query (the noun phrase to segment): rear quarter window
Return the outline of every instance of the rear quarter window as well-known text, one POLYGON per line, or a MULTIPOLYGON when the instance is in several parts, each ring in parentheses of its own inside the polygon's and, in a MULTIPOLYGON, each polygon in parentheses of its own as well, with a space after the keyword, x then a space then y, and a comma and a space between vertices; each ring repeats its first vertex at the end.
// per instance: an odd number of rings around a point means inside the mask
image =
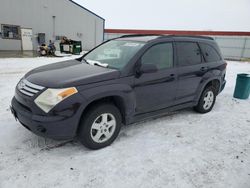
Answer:
POLYGON ((178 62, 178 66, 189 66, 199 64, 202 62, 202 58, 200 49, 197 43, 195 42, 176 42, 177 54, 178 62))
POLYGON ((210 45, 203 43, 201 43, 199 44, 204 55, 205 61, 207 62, 211 62, 220 61, 222 58, 221 57, 215 48, 210 45))

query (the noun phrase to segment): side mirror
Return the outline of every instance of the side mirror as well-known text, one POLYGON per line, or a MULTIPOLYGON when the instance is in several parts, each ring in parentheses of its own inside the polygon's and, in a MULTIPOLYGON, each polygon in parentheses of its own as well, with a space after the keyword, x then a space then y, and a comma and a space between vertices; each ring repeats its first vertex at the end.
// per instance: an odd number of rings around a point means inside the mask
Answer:
POLYGON ((156 65, 152 64, 142 64, 140 68, 140 72, 141 74, 146 73, 152 73, 157 72, 158 69, 157 69, 156 65))

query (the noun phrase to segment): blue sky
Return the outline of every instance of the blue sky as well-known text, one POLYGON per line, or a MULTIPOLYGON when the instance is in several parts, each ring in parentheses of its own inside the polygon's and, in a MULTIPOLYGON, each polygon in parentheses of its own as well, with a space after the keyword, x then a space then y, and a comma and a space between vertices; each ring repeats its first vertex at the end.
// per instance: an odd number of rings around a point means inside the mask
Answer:
POLYGON ((171 0, 156 0, 152 1, 138 0, 128 0, 124 1, 114 0, 107 0, 103 1, 99 0, 74 0, 78 3, 98 14, 106 19, 106 28, 119 29, 144 29, 191 30, 211 30, 234 31, 250 31, 250 0, 171 0))

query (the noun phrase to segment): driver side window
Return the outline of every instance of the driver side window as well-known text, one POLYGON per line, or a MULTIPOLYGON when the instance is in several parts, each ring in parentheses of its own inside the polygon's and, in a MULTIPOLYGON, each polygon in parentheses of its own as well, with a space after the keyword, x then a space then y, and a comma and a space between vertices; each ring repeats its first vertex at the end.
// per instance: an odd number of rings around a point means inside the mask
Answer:
POLYGON ((141 59, 141 63, 144 64, 152 64, 156 65, 159 70, 162 69, 169 68, 173 67, 173 47, 172 43, 161 43, 163 44, 158 44, 153 46, 149 49, 146 52, 142 57, 141 59))

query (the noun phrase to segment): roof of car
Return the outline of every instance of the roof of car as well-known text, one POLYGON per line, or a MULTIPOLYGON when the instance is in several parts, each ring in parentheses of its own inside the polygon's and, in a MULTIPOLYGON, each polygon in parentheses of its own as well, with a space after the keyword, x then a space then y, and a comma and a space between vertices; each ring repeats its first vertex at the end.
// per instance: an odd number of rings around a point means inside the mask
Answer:
POLYGON ((115 40, 128 40, 135 41, 148 42, 152 40, 163 38, 178 38, 195 39, 193 40, 197 39, 210 40, 215 40, 211 37, 205 36, 198 36, 194 35, 196 36, 184 35, 153 35, 155 34, 149 35, 143 35, 139 34, 137 35, 125 35, 118 38, 115 40))
POLYGON ((119 40, 128 40, 135 41, 146 42, 156 39, 160 37, 160 35, 126 35, 122 36, 116 39, 119 40))

